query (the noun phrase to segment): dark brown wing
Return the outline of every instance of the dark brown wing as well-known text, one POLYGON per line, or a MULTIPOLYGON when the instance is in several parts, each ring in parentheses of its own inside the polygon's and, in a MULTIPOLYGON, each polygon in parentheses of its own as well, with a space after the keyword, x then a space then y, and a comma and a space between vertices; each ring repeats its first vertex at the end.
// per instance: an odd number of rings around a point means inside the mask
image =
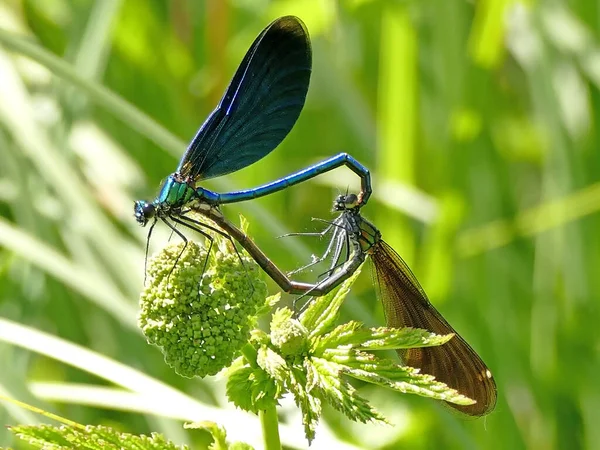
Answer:
POLYGON ((495 405, 497 396, 496 385, 491 373, 478 355, 462 337, 458 334, 432 305, 416 278, 402 258, 387 244, 381 240, 373 246, 372 256, 374 281, 379 290, 379 295, 383 305, 387 323, 391 327, 412 327, 425 329, 438 334, 456 334, 449 342, 440 346, 397 351, 405 364, 412 367, 420 368, 422 373, 433 375, 437 379, 477 402, 473 405, 464 406, 447 403, 453 408, 463 413, 473 416, 482 416, 492 411, 495 405))

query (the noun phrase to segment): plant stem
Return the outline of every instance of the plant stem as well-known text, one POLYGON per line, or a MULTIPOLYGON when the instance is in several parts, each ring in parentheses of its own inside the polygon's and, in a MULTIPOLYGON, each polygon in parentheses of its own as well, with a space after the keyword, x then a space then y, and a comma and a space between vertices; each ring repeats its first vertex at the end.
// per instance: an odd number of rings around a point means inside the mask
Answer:
POLYGON ((257 350, 249 343, 247 343, 242 347, 241 352, 242 354, 245 358, 248 363, 251 367, 256 368, 257 366, 256 357, 257 359, 257 350))
POLYGON ((264 449, 267 450, 281 450, 281 445, 278 426, 278 419, 275 405, 274 404, 267 409, 259 411, 259 416, 261 423, 263 433, 264 449))

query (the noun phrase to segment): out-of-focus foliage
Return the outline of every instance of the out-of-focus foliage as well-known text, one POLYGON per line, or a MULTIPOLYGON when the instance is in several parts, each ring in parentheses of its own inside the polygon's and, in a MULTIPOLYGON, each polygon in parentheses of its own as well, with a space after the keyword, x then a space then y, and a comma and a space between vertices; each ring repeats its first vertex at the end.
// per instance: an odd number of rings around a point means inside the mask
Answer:
MULTIPOLYGON (((278 149, 248 170, 206 183, 206 187, 222 191, 265 183, 342 150, 350 153, 373 170, 375 194, 363 213, 379 225, 385 238, 409 262, 438 309, 479 352, 496 377, 500 396, 495 412, 483 420, 465 420, 433 401, 357 386, 396 426, 389 429, 345 422, 335 411, 325 411, 327 429, 319 430, 312 448, 420 448, 443 449, 596 448, 600 439, 600 340, 599 336, 600 260, 600 165, 598 117, 600 113, 600 6, 593 0, 530 2, 495 0, 465 1, 285 0, 278 1, 106 0, 3 0, 0 9, 0 391, 83 423, 115 425, 130 433, 162 432, 175 442, 203 448, 210 435, 182 430, 180 420, 211 420, 224 425, 232 439, 258 443, 256 420, 226 406, 223 380, 186 380, 175 375, 164 363, 160 351, 147 345, 134 324, 143 274, 145 232, 132 219, 133 199, 153 197, 161 179, 174 170, 187 142, 215 104, 253 38, 276 16, 295 13, 307 23, 314 46, 314 70, 306 106, 294 130, 278 149)), ((274 239, 285 232, 314 230, 313 216, 327 218, 334 194, 357 187, 356 178, 342 171, 258 201, 223 208, 232 220, 241 212, 251 221, 249 232, 276 262, 288 270, 308 261, 325 244, 296 239, 274 239)), ((369 325, 384 324, 369 277, 362 275, 343 311, 369 325)), ((300 419, 292 403, 284 401, 282 438, 286 444, 304 447, 300 419)), ((0 408, 0 423, 33 423, 38 419, 16 408, 0 408)), ((153 248, 163 245, 170 235, 161 228, 153 237, 153 248)), ((0 446, 14 445, 8 432, 0 427, 0 446)))

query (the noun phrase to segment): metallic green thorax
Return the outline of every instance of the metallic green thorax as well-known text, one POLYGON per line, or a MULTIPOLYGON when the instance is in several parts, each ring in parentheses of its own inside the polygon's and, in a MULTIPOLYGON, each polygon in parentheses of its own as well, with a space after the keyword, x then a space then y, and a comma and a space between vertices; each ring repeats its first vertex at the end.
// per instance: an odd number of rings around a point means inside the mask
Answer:
POLYGON ((180 207, 192 200, 196 194, 194 187, 189 184, 189 182, 178 179, 177 175, 173 174, 168 177, 163 184, 159 193, 154 203, 158 205, 168 205, 172 207, 180 207))

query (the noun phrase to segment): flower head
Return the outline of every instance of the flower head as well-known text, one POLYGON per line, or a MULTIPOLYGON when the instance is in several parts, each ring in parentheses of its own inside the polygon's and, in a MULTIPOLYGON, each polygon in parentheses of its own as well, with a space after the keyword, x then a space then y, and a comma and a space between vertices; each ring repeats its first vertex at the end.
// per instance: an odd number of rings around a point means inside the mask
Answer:
POLYGON ((260 272, 256 263, 249 256, 237 252, 229 242, 220 237, 215 237, 216 245, 211 252, 192 241, 168 245, 149 260, 146 285, 140 297, 140 311, 138 323, 149 343, 157 345, 164 354, 166 362, 179 374, 186 377, 213 375, 229 365, 248 339, 259 309, 264 306, 267 292, 265 283, 259 278, 260 272))

